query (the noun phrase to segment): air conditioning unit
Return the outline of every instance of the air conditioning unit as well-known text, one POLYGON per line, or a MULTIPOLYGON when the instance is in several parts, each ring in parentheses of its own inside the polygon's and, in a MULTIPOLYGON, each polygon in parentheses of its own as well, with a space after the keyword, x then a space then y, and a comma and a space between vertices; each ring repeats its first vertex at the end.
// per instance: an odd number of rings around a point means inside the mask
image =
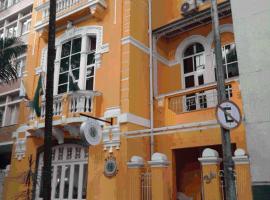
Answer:
POLYGON ((185 15, 189 15, 195 12, 196 10, 197 12, 197 0, 185 0, 181 7, 181 11, 182 15, 187 16, 185 15))

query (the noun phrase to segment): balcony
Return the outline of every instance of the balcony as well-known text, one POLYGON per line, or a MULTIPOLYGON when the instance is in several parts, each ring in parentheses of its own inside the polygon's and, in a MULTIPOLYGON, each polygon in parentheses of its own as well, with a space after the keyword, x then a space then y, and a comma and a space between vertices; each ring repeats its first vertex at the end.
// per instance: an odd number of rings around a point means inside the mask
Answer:
MULTIPOLYGON (((215 110, 217 103, 217 96, 216 83, 212 83, 194 88, 187 89, 167 94, 161 95, 157 98, 156 107, 158 111, 159 115, 155 122, 159 126, 171 126, 179 124, 185 124, 205 122, 212 121, 216 120, 215 110)), ((239 83, 235 80, 231 80, 226 82, 226 94, 227 98, 236 103, 240 108, 241 102, 241 97, 240 92, 238 87, 239 83)))
POLYGON ((3 1, 2 5, 0 2, 0 21, 9 17, 15 14, 25 10, 29 10, 33 4, 33 0, 21 0, 19 1, 14 1, 14 3, 9 5, 3 1))
MULTIPOLYGON (((69 20, 73 20, 68 17, 71 17, 72 19, 72 15, 76 15, 76 19, 77 18, 90 14, 97 18, 101 18, 103 15, 104 11, 107 6, 105 0, 57 0, 56 3, 56 21, 66 21, 63 19, 69 20)), ((38 13, 39 19, 36 24, 35 27, 37 30, 42 28, 48 25, 49 15, 49 1, 47 0, 46 1, 35 8, 38 13)))
MULTIPOLYGON (((101 94, 101 93, 93 91, 75 91, 77 92, 73 92, 54 96, 53 103, 53 116, 54 124, 56 125, 60 125, 63 123, 71 123, 78 118, 80 117, 80 113, 90 113, 93 111, 94 97, 102 95, 101 94)), ((44 127, 45 111, 45 100, 42 101, 41 110, 41 114, 40 118, 38 118, 33 110, 30 113, 29 120, 31 125, 32 124, 36 128, 40 128, 44 127), (37 123, 39 123, 38 127, 37 127, 37 123)))

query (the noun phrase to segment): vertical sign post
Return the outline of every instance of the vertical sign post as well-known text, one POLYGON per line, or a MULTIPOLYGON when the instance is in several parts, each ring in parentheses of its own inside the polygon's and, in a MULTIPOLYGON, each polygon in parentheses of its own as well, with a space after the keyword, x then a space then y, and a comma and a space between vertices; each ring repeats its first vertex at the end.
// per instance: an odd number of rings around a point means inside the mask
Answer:
MULTIPOLYGON (((218 103, 220 104, 226 100, 225 80, 222 59, 222 54, 220 34, 219 25, 219 21, 217 4, 217 0, 211 0, 212 25, 213 27, 215 46, 215 53, 217 73, 217 83, 218 103)), ((221 128, 221 136, 222 140, 223 158, 224 174, 225 184, 225 191, 226 199, 229 200, 236 200, 236 192, 234 176, 234 171, 233 173, 234 166, 232 158, 232 151, 231 146, 230 131, 222 127, 221 128)))

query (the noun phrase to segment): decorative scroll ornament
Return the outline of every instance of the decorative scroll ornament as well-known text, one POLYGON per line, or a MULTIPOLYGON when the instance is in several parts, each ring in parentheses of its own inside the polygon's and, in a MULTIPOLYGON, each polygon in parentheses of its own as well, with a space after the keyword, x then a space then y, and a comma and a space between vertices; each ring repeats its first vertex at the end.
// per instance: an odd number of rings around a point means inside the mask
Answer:
POLYGON ((83 122, 80 128, 80 135, 81 137, 85 142, 86 143, 90 145, 96 145, 100 144, 102 137, 102 130, 98 122, 95 120, 88 119, 87 121, 83 122))
POLYGON ((117 164, 116 159, 113 155, 108 156, 105 160, 104 169, 104 174, 105 176, 110 178, 111 177, 117 176, 116 175, 118 172, 118 168, 117 164))

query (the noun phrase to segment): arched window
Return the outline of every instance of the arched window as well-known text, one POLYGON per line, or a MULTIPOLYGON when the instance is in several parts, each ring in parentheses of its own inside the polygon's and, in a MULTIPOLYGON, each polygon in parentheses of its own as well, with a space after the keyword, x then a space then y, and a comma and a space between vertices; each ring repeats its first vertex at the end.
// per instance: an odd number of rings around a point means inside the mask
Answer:
MULTIPOLYGON (((191 88, 196 86, 203 85, 205 82, 204 78, 205 64, 205 54, 204 52, 205 50, 202 44, 198 43, 193 43, 186 48, 183 55, 183 69, 184 87, 187 88, 191 88)), ((186 111, 195 110, 199 108, 206 108, 207 106, 206 97, 203 93, 197 94, 193 94, 187 95, 185 98, 185 105, 186 111)))
POLYGON ((184 52, 183 58, 184 72, 184 80, 185 88, 195 87, 196 86, 204 84, 203 70, 205 69, 205 61, 204 48, 201 44, 197 43, 195 43, 189 46, 188 46, 184 52))
MULTIPOLYGON (((53 147, 52 152, 52 189, 51 198, 52 200, 61 199, 71 199, 75 200, 82 199, 86 199, 87 186, 88 168, 88 150, 89 149, 77 144, 64 144, 53 147)), ((37 184, 36 199, 40 200, 43 199, 42 173, 43 163, 43 153, 39 154, 38 161, 37 184)))
POLYGON ((58 94, 64 93, 73 90, 74 84, 78 84, 80 80, 80 72, 82 68, 86 66, 86 72, 82 78, 83 83, 83 90, 93 90, 94 82, 94 73, 95 61, 96 41, 96 37, 91 35, 91 36, 84 35, 83 37, 72 38, 61 45, 60 69, 59 73, 58 88, 58 94))

